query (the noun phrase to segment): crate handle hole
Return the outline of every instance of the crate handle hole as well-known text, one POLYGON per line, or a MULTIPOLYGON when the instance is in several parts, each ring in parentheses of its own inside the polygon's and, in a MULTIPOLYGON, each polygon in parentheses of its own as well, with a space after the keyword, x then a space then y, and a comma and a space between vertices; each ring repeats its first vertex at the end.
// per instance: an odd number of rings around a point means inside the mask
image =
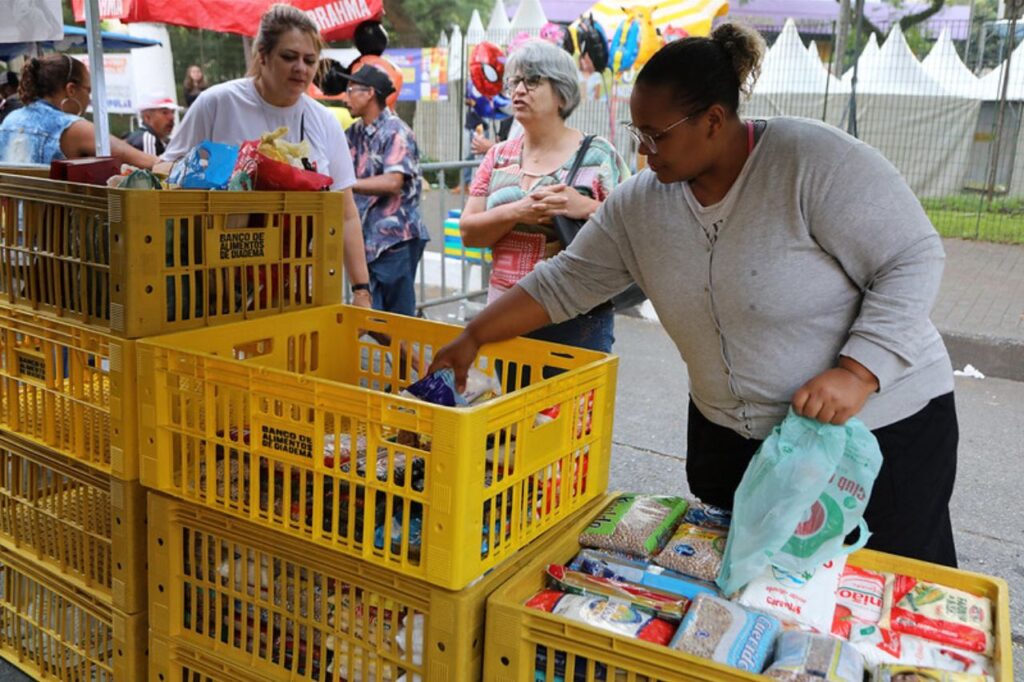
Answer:
POLYGON ((163 673, 159 673, 158 676, 160 682, 163 682, 165 678, 163 673))
POLYGON ((151 285, 147 285, 145 288, 145 293, 150 294, 153 292, 153 288, 151 285))
POLYGON ((159 538, 158 537, 157 542, 159 546, 163 546, 164 545, 164 541, 163 538, 159 538))
POLYGON ((164 591, 164 587, 162 584, 158 584, 158 591, 161 593, 165 592, 164 591))
POLYGON ((502 656, 501 658, 500 656, 500 661, 503 666, 507 667, 510 665, 510 661, 508 657, 504 656, 502 656))
POLYGON ((437 645, 439 651, 444 652, 445 650, 445 644, 442 642, 438 642, 437 645))
POLYGON ((336 234, 336 229, 332 227, 329 230, 329 235, 331 236, 335 236, 336 234))
POLYGON ((148 244, 152 243, 153 240, 151 235, 147 235, 144 237, 144 241, 147 245, 148 244))

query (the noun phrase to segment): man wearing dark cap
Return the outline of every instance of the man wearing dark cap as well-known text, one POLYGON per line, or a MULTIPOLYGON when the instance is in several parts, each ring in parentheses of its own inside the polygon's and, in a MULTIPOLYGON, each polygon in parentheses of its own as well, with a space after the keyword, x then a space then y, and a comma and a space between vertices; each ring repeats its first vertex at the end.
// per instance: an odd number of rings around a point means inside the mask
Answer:
POLYGON ((353 190, 362 221, 372 300, 374 309, 415 316, 416 306, 414 282, 417 268, 429 235, 420 215, 421 178, 418 148, 411 128, 386 106, 386 98, 396 90, 387 74, 374 66, 364 65, 354 73, 343 75, 349 82, 346 89, 351 113, 359 119, 346 131, 357 180, 353 190))
POLYGON ((0 78, 0 124, 8 114, 17 109, 22 107, 22 103, 18 95, 19 82, 17 74, 12 71, 6 71, 0 78))

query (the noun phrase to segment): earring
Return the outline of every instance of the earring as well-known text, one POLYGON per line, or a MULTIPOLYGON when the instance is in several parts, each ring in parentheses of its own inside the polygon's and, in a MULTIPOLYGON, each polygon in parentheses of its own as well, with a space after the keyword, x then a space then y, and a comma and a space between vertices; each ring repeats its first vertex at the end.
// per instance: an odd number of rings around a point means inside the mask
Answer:
POLYGON ((80 117, 84 113, 84 109, 80 102, 69 97, 65 97, 60 103, 59 108, 65 113, 80 117), (68 101, 75 102, 78 107, 77 113, 71 114, 71 112, 66 112, 64 109, 64 104, 68 101))

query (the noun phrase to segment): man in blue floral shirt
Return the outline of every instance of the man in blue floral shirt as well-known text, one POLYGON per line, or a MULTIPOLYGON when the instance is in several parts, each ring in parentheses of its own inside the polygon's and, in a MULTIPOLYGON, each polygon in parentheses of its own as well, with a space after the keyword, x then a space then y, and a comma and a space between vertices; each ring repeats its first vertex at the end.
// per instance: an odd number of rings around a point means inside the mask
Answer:
POLYGON ((353 189, 362 222, 373 304, 375 309, 415 316, 416 308, 414 281, 417 268, 429 235, 420 215, 421 178, 418 149, 412 130, 386 106, 386 98, 395 90, 386 72, 366 64, 355 73, 346 76, 349 80, 347 91, 351 112, 360 118, 346 131, 357 180, 353 189))

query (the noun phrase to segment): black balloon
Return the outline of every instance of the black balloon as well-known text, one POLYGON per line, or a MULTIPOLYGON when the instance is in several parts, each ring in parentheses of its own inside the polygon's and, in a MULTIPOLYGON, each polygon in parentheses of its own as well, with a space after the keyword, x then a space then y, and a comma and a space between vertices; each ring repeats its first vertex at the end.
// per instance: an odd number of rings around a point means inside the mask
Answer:
POLYGON ((594 20, 592 16, 581 18, 577 30, 580 54, 585 54, 589 56, 597 72, 602 72, 608 67, 609 57, 609 46, 603 30, 594 20))
POLYGON ((356 27, 354 34, 354 44, 358 51, 363 55, 370 55, 381 56, 386 49, 388 44, 388 34, 380 22, 373 20, 369 20, 361 23, 356 27))
POLYGON ((326 96, 335 96, 344 92, 347 86, 347 80, 342 75, 349 73, 349 69, 343 66, 338 61, 331 59, 325 58, 321 60, 320 66, 314 79, 314 83, 326 96))

